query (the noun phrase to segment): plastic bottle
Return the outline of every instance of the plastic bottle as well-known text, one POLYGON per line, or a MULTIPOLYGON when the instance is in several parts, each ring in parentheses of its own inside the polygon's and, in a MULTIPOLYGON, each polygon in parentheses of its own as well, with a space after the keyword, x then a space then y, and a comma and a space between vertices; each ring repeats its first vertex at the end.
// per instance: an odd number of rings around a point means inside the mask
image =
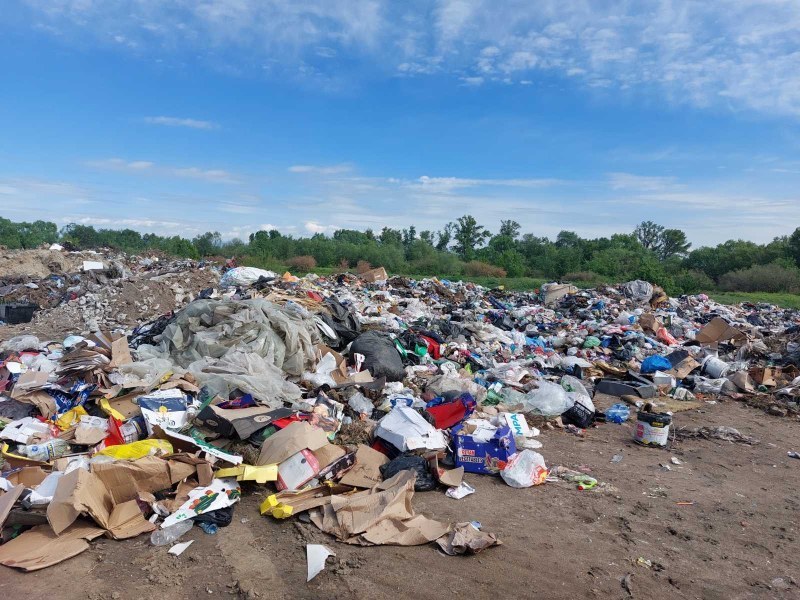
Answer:
POLYGON ((151 534, 150 541, 153 546, 162 546, 171 544, 179 539, 193 527, 194 523, 191 519, 185 520, 165 528, 158 529, 151 534))
POLYGON ((217 534, 218 527, 216 524, 203 521, 198 522, 199 527, 207 534, 212 535, 217 534))
POLYGON ((70 452, 70 447, 69 443, 62 439, 56 438, 40 444, 32 444, 20 447, 20 452, 31 459, 44 462, 48 462, 54 459, 62 457, 70 452))
POLYGON ((630 409, 626 404, 618 403, 613 405, 608 409, 606 410, 605 414, 607 422, 620 423, 627 421, 630 415, 630 409))

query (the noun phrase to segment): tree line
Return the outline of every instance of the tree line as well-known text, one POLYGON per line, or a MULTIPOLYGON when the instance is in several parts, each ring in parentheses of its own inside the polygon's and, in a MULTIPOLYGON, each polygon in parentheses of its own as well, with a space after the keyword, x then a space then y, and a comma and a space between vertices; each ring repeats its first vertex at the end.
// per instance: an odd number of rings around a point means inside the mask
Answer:
POLYGON ((595 284, 643 279, 663 286, 669 294, 693 293, 708 290, 800 292, 800 227, 792 235, 777 237, 765 245, 743 240, 730 240, 718 245, 692 249, 683 230, 667 228, 647 220, 630 232, 592 239, 583 238, 573 231, 562 231, 553 239, 523 232, 519 222, 505 219, 495 234, 466 214, 437 231, 387 228, 378 231, 341 229, 331 235, 317 234, 307 238, 285 235, 276 230, 255 232, 246 239, 223 240, 219 232, 207 232, 191 239, 140 232, 130 229, 97 229, 90 225, 70 224, 60 229, 51 221, 15 222, 0 217, 0 244, 10 248, 31 248, 58 242, 80 249, 107 247, 134 254, 155 250, 170 255, 195 259, 214 256, 237 257, 243 263, 276 268, 290 266, 298 270, 310 270, 318 267, 347 269, 379 265, 394 273, 413 275, 517 277, 530 277, 595 284))

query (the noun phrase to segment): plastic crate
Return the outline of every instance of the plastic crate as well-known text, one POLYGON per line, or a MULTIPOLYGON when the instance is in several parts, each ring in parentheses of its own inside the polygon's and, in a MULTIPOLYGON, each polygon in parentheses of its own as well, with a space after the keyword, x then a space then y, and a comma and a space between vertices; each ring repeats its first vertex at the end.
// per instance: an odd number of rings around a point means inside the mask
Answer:
POLYGON ((571 424, 583 429, 584 429, 590 426, 594 420, 594 411, 592 411, 579 402, 576 402, 571 408, 561 415, 562 421, 565 424, 571 424))
POLYGON ((34 312, 39 309, 38 305, 31 303, 9 303, 5 304, 0 304, 0 319, 10 325, 31 322, 34 312))

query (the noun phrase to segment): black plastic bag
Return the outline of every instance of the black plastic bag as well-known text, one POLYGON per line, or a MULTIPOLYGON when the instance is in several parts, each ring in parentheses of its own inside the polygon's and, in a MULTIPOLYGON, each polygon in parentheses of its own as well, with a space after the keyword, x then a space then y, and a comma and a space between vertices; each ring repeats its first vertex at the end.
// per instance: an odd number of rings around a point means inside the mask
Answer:
POLYGON ((429 491, 436 488, 436 482, 429 470, 427 461, 423 458, 419 456, 411 454, 402 454, 379 468, 384 479, 389 479, 401 471, 408 470, 415 472, 417 476, 414 487, 415 491, 429 491))
POLYGON ((226 527, 231 524, 234 510, 234 505, 201 514, 192 519, 196 522, 205 522, 213 524, 219 527, 226 527))
POLYGON ((365 359, 363 366, 376 378, 385 376, 388 381, 400 381, 404 379, 405 373, 402 359, 393 341, 387 334, 376 331, 369 331, 360 335, 353 343, 351 347, 351 357, 356 353, 364 355, 365 359))

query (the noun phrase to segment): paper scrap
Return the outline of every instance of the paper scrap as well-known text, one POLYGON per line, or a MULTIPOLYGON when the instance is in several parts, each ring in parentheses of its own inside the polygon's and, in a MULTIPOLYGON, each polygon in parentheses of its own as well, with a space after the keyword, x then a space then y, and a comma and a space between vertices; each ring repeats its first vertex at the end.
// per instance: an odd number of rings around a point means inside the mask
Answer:
POLYGON ((329 556, 335 556, 335 553, 325 546, 318 544, 307 544, 306 548, 307 552, 307 582, 311 581, 317 575, 324 570, 326 561, 329 556))
POLYGON ((476 490, 466 482, 462 482, 458 487, 451 487, 446 491, 446 495, 451 498, 457 499, 461 499, 475 492, 476 490))
POLYGON ((189 540, 189 541, 173 545, 169 550, 168 553, 176 556, 180 556, 195 540, 189 540))

